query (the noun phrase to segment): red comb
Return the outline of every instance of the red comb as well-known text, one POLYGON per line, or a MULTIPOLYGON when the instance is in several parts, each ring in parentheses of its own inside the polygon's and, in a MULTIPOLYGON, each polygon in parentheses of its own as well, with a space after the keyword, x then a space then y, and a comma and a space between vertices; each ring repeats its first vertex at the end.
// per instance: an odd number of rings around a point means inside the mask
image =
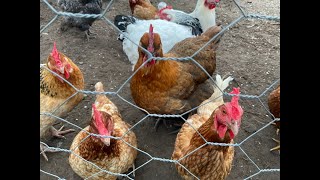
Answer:
POLYGON ((52 50, 51 55, 55 61, 58 66, 61 66, 62 65, 59 55, 59 53, 56 47, 56 42, 54 42, 54 45, 52 50))
POLYGON ((149 31, 149 45, 147 50, 150 52, 153 52, 154 50, 153 44, 154 42, 154 37, 153 28, 152 24, 150 24, 149 31))
POLYGON ((100 117, 100 113, 97 109, 95 105, 96 104, 92 104, 92 105, 93 110, 94 114, 95 119, 94 117, 97 127, 101 127, 99 126, 103 125, 100 117))
MULTIPOLYGON (((231 102, 232 105, 238 105, 239 96, 233 96, 231 102)), ((229 93, 232 94, 239 95, 240 93, 240 87, 236 88, 232 88, 234 89, 229 93)))
MULTIPOLYGON (((229 106, 232 110, 232 111, 231 115, 233 119, 237 120, 241 119, 243 112, 243 110, 241 106, 240 107, 238 100, 239 102, 239 96, 233 96, 230 103, 231 106, 229 106)), ((232 88, 234 89, 229 93, 232 94, 239 95, 240 93, 240 87, 236 88, 232 88)))
POLYGON ((102 115, 97 109, 95 105, 96 104, 92 104, 93 112, 94 110, 95 123, 98 130, 99 134, 104 135, 106 135, 108 131, 105 127, 105 126, 102 120, 102 115))

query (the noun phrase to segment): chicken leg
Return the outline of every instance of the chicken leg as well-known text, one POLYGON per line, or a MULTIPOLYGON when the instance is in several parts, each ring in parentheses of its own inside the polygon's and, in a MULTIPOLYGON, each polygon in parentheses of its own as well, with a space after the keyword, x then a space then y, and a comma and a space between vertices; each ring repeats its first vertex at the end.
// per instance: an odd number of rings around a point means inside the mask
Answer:
MULTIPOLYGON (((280 152, 280 140, 275 140, 277 139, 272 138, 274 141, 278 143, 278 146, 274 147, 275 148, 270 149, 270 151, 279 150, 279 154, 280 152)), ((280 131, 280 121, 275 121, 277 122, 271 123, 277 127, 276 134, 279 135, 280 131)))
POLYGON ((49 149, 48 147, 42 144, 40 144, 40 151, 43 156, 47 162, 48 160, 48 159, 45 153, 46 152, 58 152, 55 150, 49 149))
POLYGON ((166 122, 166 120, 159 117, 159 118, 156 119, 156 122, 154 126, 154 129, 157 131, 158 128, 161 121, 162 121, 166 128, 170 128, 169 127, 166 122))
POLYGON ((87 39, 88 42, 90 38, 94 38, 96 37, 91 35, 96 35, 98 34, 94 33, 88 29, 88 30, 85 31, 85 35, 87 39))
POLYGON ((270 151, 279 150, 279 154, 280 152, 280 140, 275 140, 277 139, 272 138, 274 141, 278 143, 278 146, 274 147, 275 148, 270 149, 270 151))
POLYGON ((71 132, 72 132, 76 131, 74 129, 70 129, 62 131, 60 130, 62 130, 64 126, 62 126, 59 130, 55 129, 52 125, 50 128, 50 130, 52 134, 52 136, 60 138, 62 138, 67 139, 62 135, 67 134, 71 132))
MULTIPOLYGON (((76 131, 74 129, 70 129, 62 131, 62 130, 64 127, 63 125, 59 130, 55 129, 52 125, 50 128, 50 130, 53 137, 54 137, 66 139, 64 135, 68 133, 76 131)), ((52 150, 45 146, 46 145, 40 144, 40 149, 41 153, 46 160, 47 162, 48 160, 48 159, 45 153, 46 152, 57 152, 56 150, 52 150)))

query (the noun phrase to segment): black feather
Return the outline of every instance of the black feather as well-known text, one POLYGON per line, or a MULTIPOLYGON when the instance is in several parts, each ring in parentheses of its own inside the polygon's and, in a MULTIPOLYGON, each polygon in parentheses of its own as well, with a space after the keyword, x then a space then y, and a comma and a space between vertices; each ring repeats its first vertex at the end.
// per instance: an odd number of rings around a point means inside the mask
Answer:
MULTIPOLYGON (((120 15, 116 15, 114 19, 114 24, 117 28, 123 32, 125 32, 128 25, 133 24, 136 22, 137 18, 136 18, 132 16, 120 15)), ((118 40, 123 41, 123 37, 122 39, 121 34, 118 35, 118 40)))
POLYGON ((127 26, 131 24, 134 24, 136 20, 136 18, 132 16, 118 15, 116 15, 114 19, 114 25, 119 28, 122 32, 126 31, 127 26))
POLYGON ((194 35, 198 36, 202 34, 203 32, 199 19, 195 18, 189 18, 188 20, 184 21, 177 22, 175 23, 187 26, 190 26, 192 29, 192 35, 194 35))
MULTIPOLYGON (((100 0, 58 0, 58 4, 61 9, 65 12, 75 13, 88 14, 100 14, 102 10, 102 1, 100 0)), ((72 27, 76 27, 83 31, 89 30, 96 18, 87 18, 69 17, 65 17, 65 19, 61 26, 62 30, 67 26, 72 27)))

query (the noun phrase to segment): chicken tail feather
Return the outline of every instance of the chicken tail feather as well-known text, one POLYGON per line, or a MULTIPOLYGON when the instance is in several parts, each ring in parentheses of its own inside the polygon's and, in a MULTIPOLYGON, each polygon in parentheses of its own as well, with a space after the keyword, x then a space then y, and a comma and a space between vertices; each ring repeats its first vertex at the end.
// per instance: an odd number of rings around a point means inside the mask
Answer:
POLYGON ((103 84, 101 82, 97 82, 95 85, 95 91, 100 92, 104 92, 103 84))
POLYGON ((214 89, 214 92, 210 98, 211 99, 215 99, 221 97, 222 99, 223 92, 229 85, 229 83, 234 79, 230 76, 227 78, 223 80, 219 74, 217 74, 216 77, 214 89))
MULTIPOLYGON (((206 36, 211 39, 212 38, 222 30, 222 26, 214 26, 205 31, 205 32, 201 35, 206 36)), ((216 50, 220 41, 220 40, 222 37, 224 33, 222 33, 216 37, 212 42, 211 45, 212 43, 212 49, 216 50)))

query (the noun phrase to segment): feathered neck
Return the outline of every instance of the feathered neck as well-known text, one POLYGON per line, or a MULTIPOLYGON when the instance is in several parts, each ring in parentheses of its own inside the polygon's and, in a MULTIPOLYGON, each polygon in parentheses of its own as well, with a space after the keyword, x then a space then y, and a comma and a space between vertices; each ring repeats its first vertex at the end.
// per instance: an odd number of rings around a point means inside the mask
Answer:
MULTIPOLYGON (((178 71, 179 66, 177 62, 178 61, 164 60, 166 61, 160 60, 159 59, 156 63, 148 67, 143 67, 135 74, 133 78, 143 84, 148 84, 149 87, 152 83, 153 88, 162 88, 162 90, 168 90, 175 84, 177 79, 178 79, 178 71)), ((135 67, 135 70, 139 68, 142 64, 142 59, 140 55, 140 58, 137 63, 135 67)))
MULTIPOLYGON (((90 136, 80 144, 79 148, 79 152, 80 156, 87 160, 103 159, 104 158, 107 156, 114 157, 119 157, 120 153, 119 145, 120 141, 121 140, 110 139, 110 146, 106 146, 100 139, 93 136, 90 136)), ((112 136, 116 137, 117 135, 117 131, 115 130, 112 135, 112 136)), ((89 127, 89 132, 93 133, 92 132, 91 127, 89 127)))
MULTIPOLYGON (((205 123, 200 126, 198 130, 201 135, 209 142, 224 143, 230 143, 232 139, 230 138, 229 133, 230 132, 226 132, 225 137, 224 139, 221 139, 218 134, 217 131, 212 129, 213 128, 214 116, 210 116, 210 117, 205 123)), ((196 131, 190 141, 190 146, 192 146, 192 150, 204 144, 205 142, 197 132, 196 131)), ((225 150, 230 147, 228 146, 212 146, 214 147, 218 150, 225 150)))

